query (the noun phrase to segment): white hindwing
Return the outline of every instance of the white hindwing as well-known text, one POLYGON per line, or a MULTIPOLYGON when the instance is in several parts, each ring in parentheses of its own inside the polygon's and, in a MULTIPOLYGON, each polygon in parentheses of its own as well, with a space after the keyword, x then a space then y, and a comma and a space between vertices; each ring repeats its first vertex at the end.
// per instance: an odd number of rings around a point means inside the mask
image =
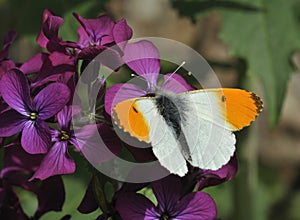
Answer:
POLYGON ((142 112, 145 119, 149 126, 149 136, 153 150, 154 155, 156 156, 162 166, 168 169, 171 173, 176 174, 180 176, 184 176, 188 171, 186 161, 181 152, 181 147, 179 143, 176 139, 172 130, 166 123, 162 115, 158 111, 153 98, 143 98, 135 101, 140 111, 142 112))
POLYGON ((229 161, 235 150, 235 135, 231 132, 232 128, 230 124, 227 123, 223 115, 220 101, 215 94, 214 90, 208 90, 204 91, 201 91, 185 93, 180 94, 178 97, 183 100, 185 105, 183 107, 179 106, 181 112, 183 112, 183 120, 181 120, 181 128, 189 148, 190 154, 190 158, 187 158, 192 165, 199 168, 216 170, 229 161))

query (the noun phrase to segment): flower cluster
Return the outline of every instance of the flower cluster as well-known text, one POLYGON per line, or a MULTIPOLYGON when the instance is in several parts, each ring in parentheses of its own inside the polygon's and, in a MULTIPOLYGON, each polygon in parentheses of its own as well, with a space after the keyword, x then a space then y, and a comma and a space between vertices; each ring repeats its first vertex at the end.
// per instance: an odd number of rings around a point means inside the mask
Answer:
MULTIPOLYGON (((159 81, 158 77, 160 70, 160 57, 158 49, 149 41, 128 42, 134 34, 124 19, 117 22, 112 21, 110 17, 104 15, 94 19, 86 19, 75 13, 73 15, 80 24, 77 42, 63 40, 59 35, 59 30, 65 20, 46 9, 43 14, 43 18, 41 30, 37 38, 37 42, 44 52, 37 53, 24 63, 18 65, 8 57, 9 49, 16 36, 16 32, 8 32, 0 56, 0 143, 3 147, 4 155, 3 167, 0 173, 0 219, 38 219, 47 211, 61 211, 65 196, 64 186, 61 175, 75 173, 76 163, 68 151, 81 155, 83 159, 86 155, 81 152, 83 147, 97 147, 101 153, 102 144, 92 140, 95 130, 91 126, 96 126, 96 130, 101 136, 109 150, 116 156, 121 153, 122 148, 127 148, 137 162, 146 159, 155 159, 153 154, 146 150, 137 150, 122 142, 113 130, 110 118, 113 106, 126 99, 144 96, 155 93, 159 81), (117 72, 125 65, 147 84, 143 88, 134 84, 115 84, 106 89, 106 79, 100 74, 102 66, 117 72), (14 186, 18 186, 35 194, 38 199, 38 208, 33 216, 27 216, 23 211, 14 186), (96 100, 81 98, 75 88, 80 79, 86 86, 87 97, 97 96, 96 100), (95 109, 96 124, 89 124, 90 109, 95 109), (87 75, 82 72, 93 62, 95 71, 87 75), (71 122, 73 117, 80 118, 83 125, 79 128, 71 122), (72 100, 76 96, 82 102, 74 106, 72 100), (99 59, 93 59, 103 52, 107 54, 99 59), (83 108, 88 101, 89 110, 83 108), (94 88, 101 88, 96 92, 94 88)), ((233 178, 237 170, 237 163, 235 155, 230 162, 217 171, 203 170, 191 168, 186 176, 182 178, 172 175, 154 182, 140 184, 126 183, 122 184, 103 175, 90 166, 91 180, 84 197, 77 209, 82 213, 89 213, 99 208, 102 212, 98 219, 217 219, 216 206, 212 198, 201 190, 206 187, 218 184, 233 178), (109 202, 103 186, 109 182, 116 186, 109 202), (157 201, 153 202, 141 193, 145 189, 152 189, 157 201)), ((194 89, 179 75, 168 73, 163 76, 160 88, 178 93, 194 89)), ((108 161, 111 156, 97 155, 97 163, 108 161)))

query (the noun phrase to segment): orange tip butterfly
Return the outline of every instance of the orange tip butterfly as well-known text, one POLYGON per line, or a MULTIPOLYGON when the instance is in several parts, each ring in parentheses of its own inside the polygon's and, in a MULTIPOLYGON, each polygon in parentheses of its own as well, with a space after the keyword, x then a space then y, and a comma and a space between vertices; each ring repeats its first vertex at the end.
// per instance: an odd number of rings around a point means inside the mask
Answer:
POLYGON ((240 89, 228 88, 221 88, 219 89, 209 89, 197 90, 176 94, 168 92, 159 92, 153 96, 134 98, 123 101, 115 105, 112 116, 115 124, 126 132, 139 140, 151 144, 153 152, 162 166, 169 170, 172 173, 183 177, 188 171, 186 160, 193 166, 203 169, 217 170, 227 163, 234 153, 236 140, 233 132, 251 124, 263 109, 263 102, 257 95, 251 92, 240 89))

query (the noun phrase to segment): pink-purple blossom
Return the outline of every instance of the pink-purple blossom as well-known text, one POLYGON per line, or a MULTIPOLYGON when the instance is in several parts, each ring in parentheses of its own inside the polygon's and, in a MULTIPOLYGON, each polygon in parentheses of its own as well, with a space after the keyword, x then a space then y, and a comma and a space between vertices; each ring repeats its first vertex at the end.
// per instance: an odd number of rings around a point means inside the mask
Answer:
POLYGON ((51 140, 51 135, 49 127, 45 122, 45 120, 55 115, 69 100, 70 93, 69 89, 65 84, 59 83, 53 83, 44 88, 31 100, 30 88, 26 77, 21 71, 14 69, 4 75, 0 82, 0 89, 3 100, 12 108, 4 112, 0 115, 0 135, 3 137, 8 137, 22 131, 21 144, 25 151, 32 154, 46 153, 49 148, 51 140))
POLYGON ((175 219, 192 220, 215 220, 217 213, 216 206, 212 198, 207 194, 203 192, 192 192, 182 195, 182 191, 183 187, 180 178, 174 176, 170 176, 152 183, 151 184, 152 189, 157 201, 157 206, 155 204, 143 195, 135 192, 124 192, 119 195, 116 202, 116 208, 120 214, 123 220, 129 220, 133 219, 140 220, 146 219, 147 220, 175 219))
POLYGON ((42 155, 30 155, 21 148, 19 143, 16 142, 5 148, 4 160, 4 164, 0 174, 0 219, 22 219, 27 220, 31 218, 31 216, 27 216, 23 210, 18 197, 14 190, 14 186, 17 186, 25 190, 27 190, 35 194, 38 200, 38 206, 32 218, 39 219, 41 216, 50 211, 61 211, 65 198, 65 191, 63 182, 60 176, 50 178, 43 182, 37 182, 39 181, 32 182, 28 181, 31 174, 37 169, 42 158, 42 155), (56 195, 54 196, 48 196, 50 195, 56 195))
POLYGON ((11 45, 16 37, 16 33, 15 31, 11 31, 7 33, 4 40, 3 47, 0 51, 0 80, 2 76, 2 75, 11 69, 15 67, 15 63, 10 59, 8 57, 9 53, 9 49, 11 45))
POLYGON ((116 23, 112 21, 110 17, 106 15, 102 15, 95 19, 86 19, 82 17, 78 14, 74 13, 74 17, 78 20, 81 26, 78 30, 79 39, 77 43, 77 48, 78 58, 86 60, 92 60, 96 55, 105 50, 110 50, 110 47, 114 45, 119 49, 115 51, 115 56, 122 55, 123 50, 126 43, 132 36, 132 30, 127 24, 126 20, 122 19, 116 23))
POLYGON ((108 114, 111 114, 112 109, 117 103, 127 99, 145 96, 152 93, 152 94, 156 92, 158 88, 162 90, 168 90, 177 93, 188 91, 194 89, 188 84, 187 84, 183 77, 177 74, 170 73, 163 76, 163 83, 160 85, 158 85, 158 78, 160 71, 160 56, 158 50, 153 43, 145 40, 127 44, 124 51, 123 62, 139 76, 146 81, 146 86, 142 88, 142 84, 136 85, 132 83, 125 83, 115 84, 108 89, 105 96, 105 109, 108 114))

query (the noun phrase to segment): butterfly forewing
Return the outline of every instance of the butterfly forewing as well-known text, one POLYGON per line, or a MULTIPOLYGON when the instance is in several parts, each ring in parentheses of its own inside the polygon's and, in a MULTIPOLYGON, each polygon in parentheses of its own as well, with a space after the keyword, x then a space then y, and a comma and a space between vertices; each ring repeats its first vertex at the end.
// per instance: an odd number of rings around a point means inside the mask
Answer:
POLYGON ((179 96, 184 99, 188 99, 196 105, 202 107, 197 110, 203 119, 210 121, 232 131, 236 131, 241 129, 246 126, 250 125, 251 122, 254 121, 263 108, 263 104, 261 99, 253 93, 245 90, 228 88, 221 88, 219 89, 213 89, 197 90, 180 94, 179 96))
POLYGON ((199 92, 186 93, 179 96, 186 101, 185 111, 181 125, 181 129, 189 147, 190 157, 186 159, 194 166, 199 168, 216 170, 229 161, 235 150, 235 137, 231 130, 232 130, 231 126, 222 116, 222 107, 217 102, 217 98, 210 93, 206 93, 205 91, 199 92))
POLYGON ((158 159, 161 165, 168 169, 172 173, 176 174, 180 176, 184 176, 187 172, 187 167, 185 159, 181 153, 180 149, 180 145, 177 139, 175 138, 173 130, 169 127, 164 119, 157 109, 155 98, 136 99, 136 106, 138 107, 138 111, 142 112, 145 119, 149 126, 149 138, 151 141, 152 149, 154 154, 158 159))
POLYGON ((124 130, 130 133, 132 137, 136 137, 142 141, 149 140, 152 146, 152 150, 154 154, 157 158, 161 165, 171 172, 180 176, 184 176, 187 172, 187 168, 186 161, 180 150, 181 148, 179 143, 177 139, 175 138, 173 130, 169 127, 164 119, 158 110, 155 102, 155 98, 144 97, 124 101, 116 105, 113 116, 115 118, 115 122, 124 130), (141 126, 142 130, 148 129, 148 134, 139 135, 142 133, 139 129, 137 125, 141 126))

